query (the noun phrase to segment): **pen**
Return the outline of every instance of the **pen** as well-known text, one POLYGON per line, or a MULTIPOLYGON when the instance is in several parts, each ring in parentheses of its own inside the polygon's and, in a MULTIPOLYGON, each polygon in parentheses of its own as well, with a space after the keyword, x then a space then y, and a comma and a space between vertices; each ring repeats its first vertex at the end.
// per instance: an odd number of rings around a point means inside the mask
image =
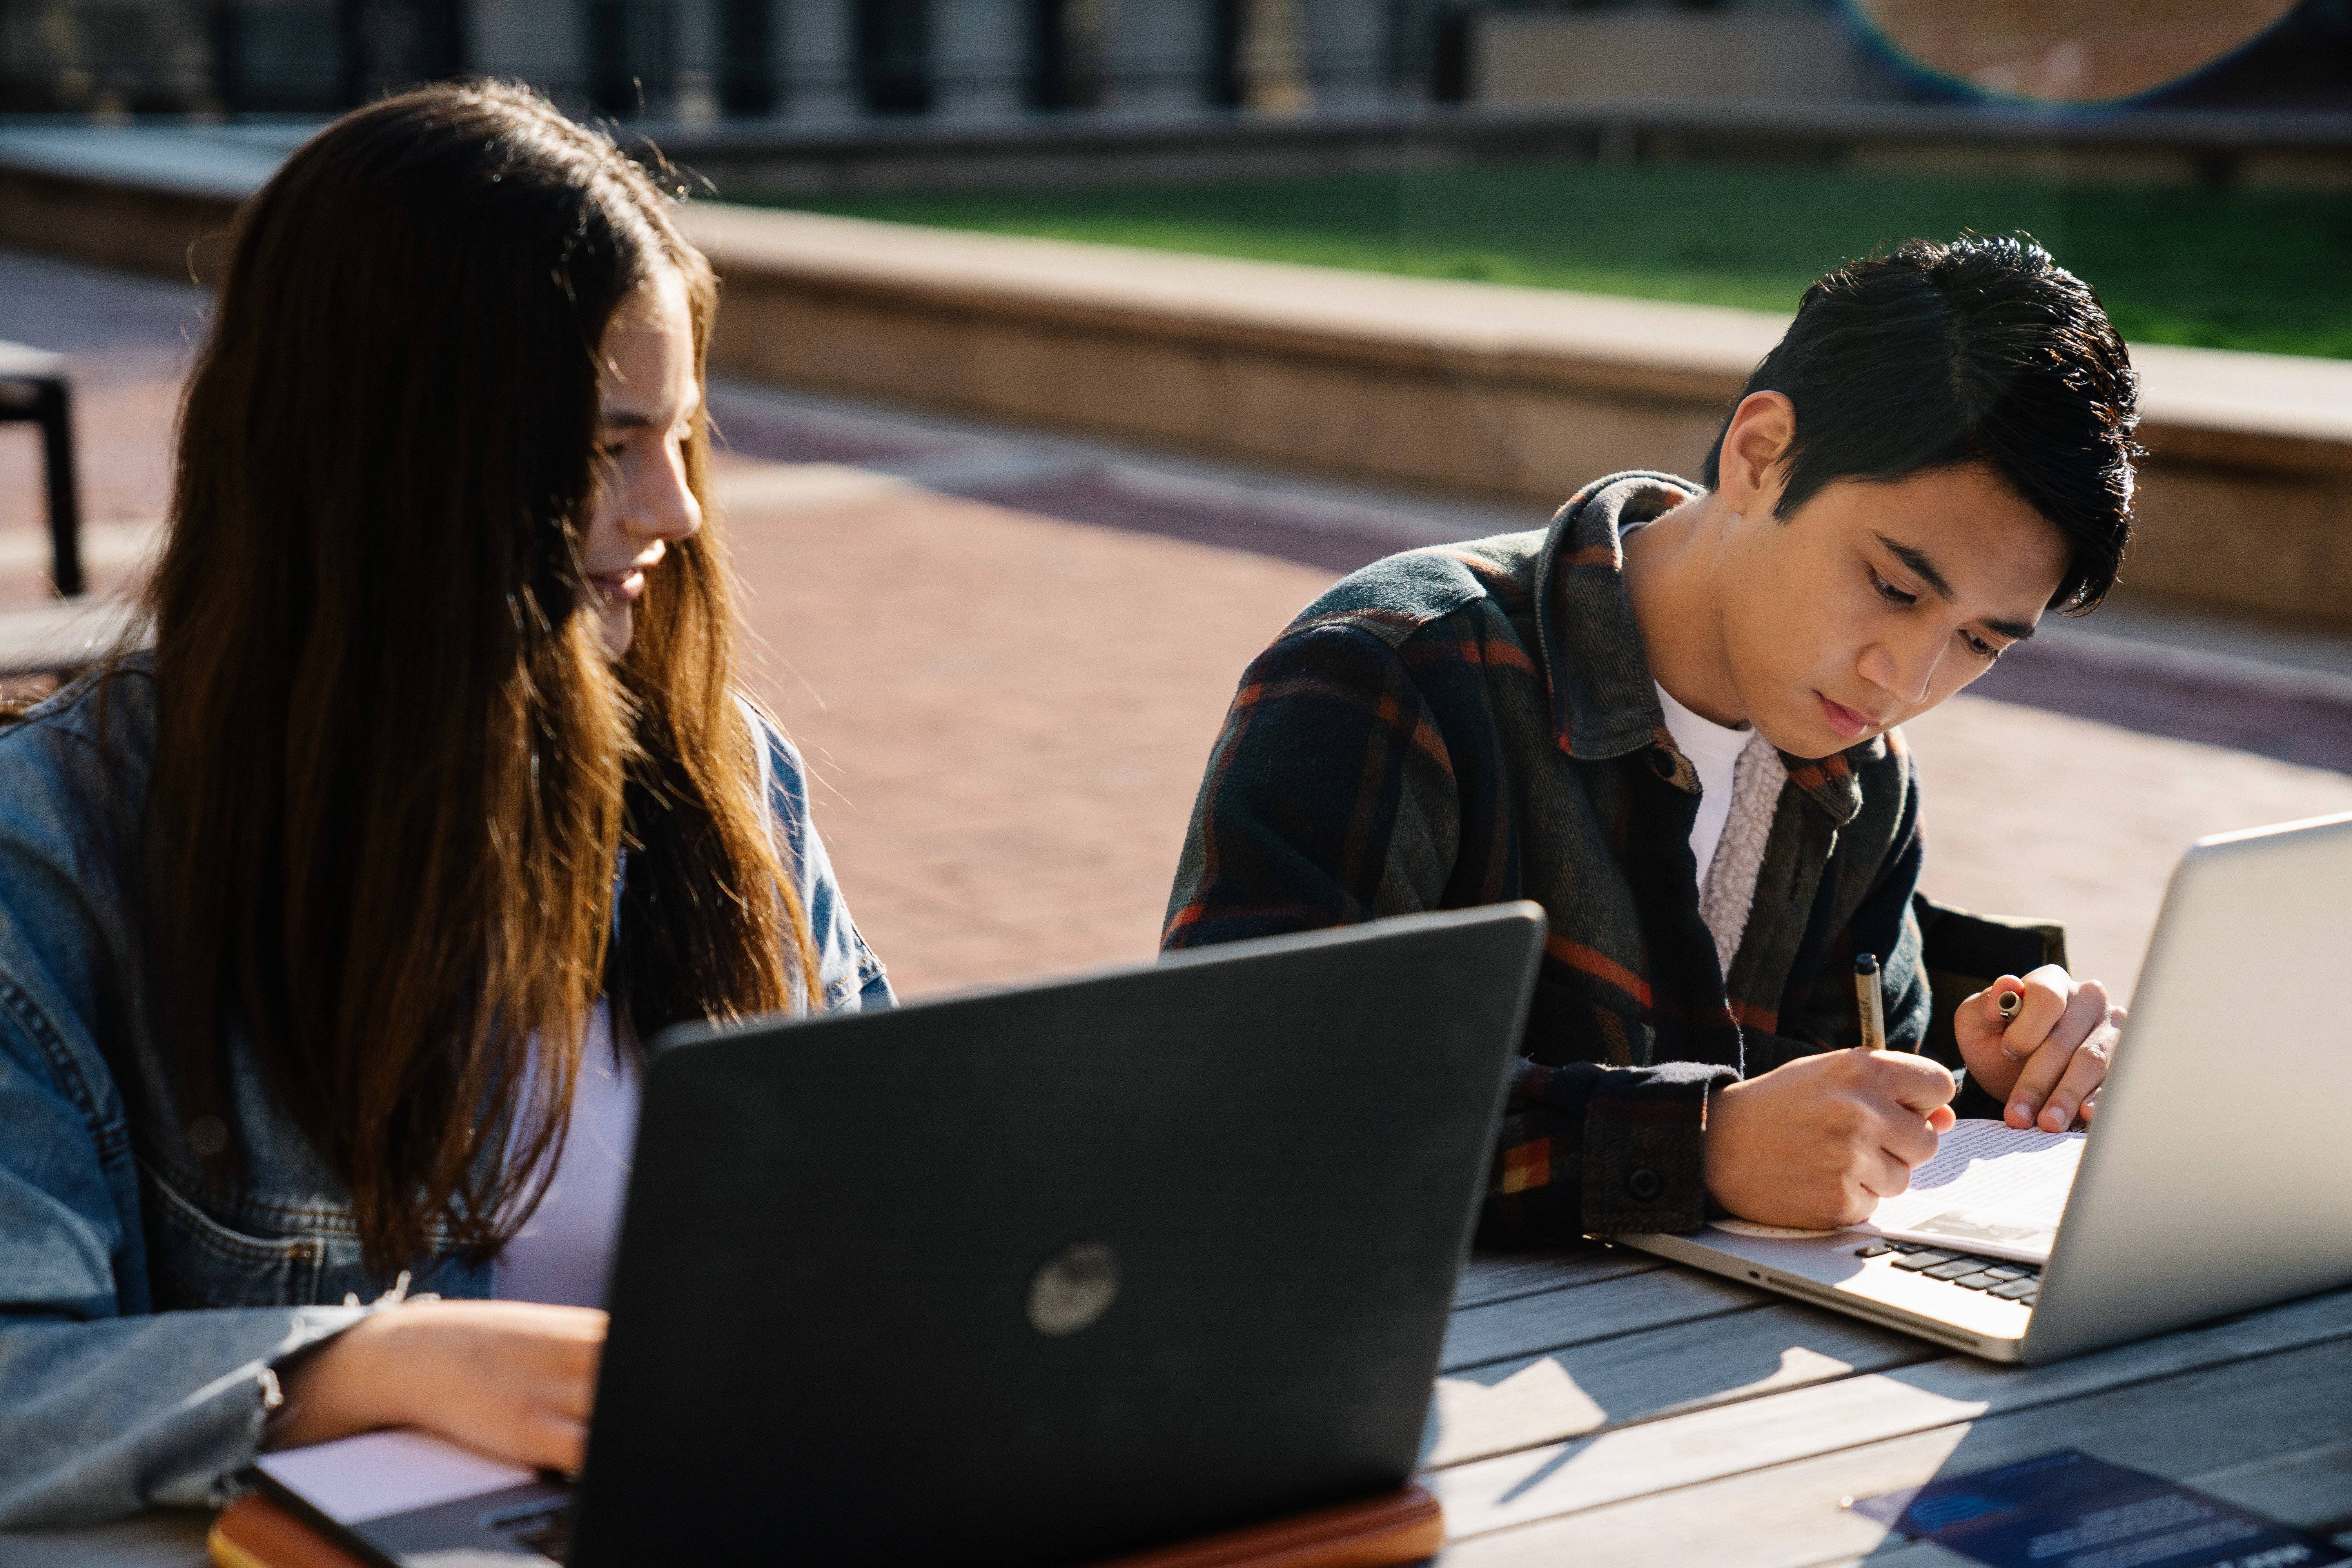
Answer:
POLYGON ((1856 955, 1854 970, 1862 1037, 1860 1047, 1875 1051, 1886 1049, 1879 965, 1876 954, 1865 952, 1856 955))
POLYGON ((2013 990, 2005 990, 1996 999, 2000 1018, 2004 1026, 2014 1021, 2021 1008, 2023 999, 2021 994, 2013 990))

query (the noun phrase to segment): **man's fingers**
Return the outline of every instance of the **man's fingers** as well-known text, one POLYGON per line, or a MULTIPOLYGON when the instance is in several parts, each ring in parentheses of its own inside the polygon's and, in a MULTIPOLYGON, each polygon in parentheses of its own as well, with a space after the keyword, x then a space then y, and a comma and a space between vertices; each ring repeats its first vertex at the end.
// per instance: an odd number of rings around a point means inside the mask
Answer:
POLYGON ((2014 1021, 2014 1017, 2004 1017, 2000 1006, 2003 995, 2015 995, 2021 1012, 2027 988, 2023 978, 2011 974, 2004 974, 1962 1005, 1963 1009, 1974 1013, 1980 1035, 2003 1040, 2014 1021))
MULTIPOLYGON (((2076 989, 2072 976, 2062 967, 2054 964, 2039 967, 2017 983, 2024 999, 2016 1018, 2010 1023, 2001 1037, 2001 1049, 2013 1059, 2023 1061, 2035 1053, 2064 1016, 2076 989)), ((1996 1004, 2001 987, 1993 988, 1996 1004)))
POLYGON ((1953 1099, 1958 1087, 1950 1071, 1931 1058, 1908 1052, 1884 1051, 1872 1054, 1870 1066, 1881 1092, 1924 1118, 1953 1099))
POLYGON ((1939 1141, 1937 1133, 1926 1118, 1898 1113, 1887 1118, 1881 1131, 1879 1147, 1883 1153, 1902 1163, 1907 1169, 1916 1167, 1934 1158, 1939 1141))
POLYGON ((2026 1063, 2013 1085, 2005 1109, 2004 1121, 2015 1129, 2033 1127, 2052 1092, 2067 1069, 2075 1049, 2074 1044, 2053 1037, 2042 1045, 2026 1063))
POLYGON ((1908 1190, 1912 1174, 1912 1164, 1882 1149, 1870 1163, 1861 1180, 1861 1186, 1874 1201, 1895 1196, 1908 1190))
POLYGON ((2011 1127, 2032 1127, 2070 1062, 2074 1047, 2104 1022, 2109 1005, 2104 986, 2093 980, 2075 985, 2063 971, 2051 965, 2029 977, 2029 1009, 2041 1026, 2034 1034, 2026 1034, 2024 1016, 2003 1042, 2003 1051, 2020 1056, 2030 1040, 2032 1049, 2011 1090, 2003 1119, 2011 1127), (2054 987, 2060 984, 2066 989, 2062 1004, 2054 987))
POLYGON ((2078 1111, 2105 1079, 2111 1058, 2116 1035, 2112 1028, 2105 1026, 2075 1049, 2064 1073, 2038 1118, 2039 1125, 2046 1131, 2063 1131, 2072 1125, 2078 1111))

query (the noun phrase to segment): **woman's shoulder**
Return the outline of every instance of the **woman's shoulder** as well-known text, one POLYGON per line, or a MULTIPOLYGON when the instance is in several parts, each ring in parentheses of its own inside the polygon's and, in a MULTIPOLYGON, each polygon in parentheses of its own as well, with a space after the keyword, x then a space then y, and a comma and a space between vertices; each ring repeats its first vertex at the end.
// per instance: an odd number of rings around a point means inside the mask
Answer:
POLYGON ((93 833, 120 828, 142 801, 153 748, 155 701, 152 664, 140 655, 86 675, 0 726, 0 839, 15 855, 43 847, 88 847, 93 833))
POLYGON ((772 813, 797 833, 805 824, 810 811, 806 767, 802 754, 772 715, 747 697, 738 696, 737 702, 760 752, 759 773, 772 813))
POLYGON ((849 914, 825 847, 811 817, 807 773, 802 755, 771 715, 746 699, 740 703, 761 750, 761 774, 772 813, 782 827, 819 962, 821 985, 827 1010, 889 1006, 895 1002, 881 964, 865 942, 849 914))

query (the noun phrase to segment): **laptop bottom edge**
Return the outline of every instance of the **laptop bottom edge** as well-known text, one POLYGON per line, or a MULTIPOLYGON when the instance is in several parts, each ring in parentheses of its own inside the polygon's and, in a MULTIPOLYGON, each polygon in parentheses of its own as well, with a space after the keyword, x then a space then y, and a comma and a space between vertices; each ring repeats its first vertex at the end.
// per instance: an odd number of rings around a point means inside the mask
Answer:
POLYGON ((1651 1233, 1619 1235, 1611 1240, 1664 1258, 1907 1333, 1993 1362, 2021 1362, 2024 1337, 1979 1332, 1948 1321, 1802 1276, 1792 1265, 1795 1257, 1775 1258, 1772 1251, 1812 1245, 1789 1242, 1759 1243, 1726 1236, 1725 1241, 1745 1244, 1727 1247, 1683 1235, 1651 1233))

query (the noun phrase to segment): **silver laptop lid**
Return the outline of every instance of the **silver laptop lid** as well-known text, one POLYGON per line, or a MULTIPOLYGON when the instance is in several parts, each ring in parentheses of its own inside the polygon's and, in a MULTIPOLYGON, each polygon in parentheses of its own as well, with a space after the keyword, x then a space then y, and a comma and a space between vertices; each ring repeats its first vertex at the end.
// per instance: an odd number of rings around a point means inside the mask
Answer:
POLYGON ((2352 813, 2207 838, 2189 848, 2173 877, 2025 1342, 2025 1360, 2043 1361, 2352 1281, 2352 1140, 2343 1130, 2344 1107, 2352 1101, 2352 1021, 2347 1021, 2346 979, 2352 976, 2352 813))

